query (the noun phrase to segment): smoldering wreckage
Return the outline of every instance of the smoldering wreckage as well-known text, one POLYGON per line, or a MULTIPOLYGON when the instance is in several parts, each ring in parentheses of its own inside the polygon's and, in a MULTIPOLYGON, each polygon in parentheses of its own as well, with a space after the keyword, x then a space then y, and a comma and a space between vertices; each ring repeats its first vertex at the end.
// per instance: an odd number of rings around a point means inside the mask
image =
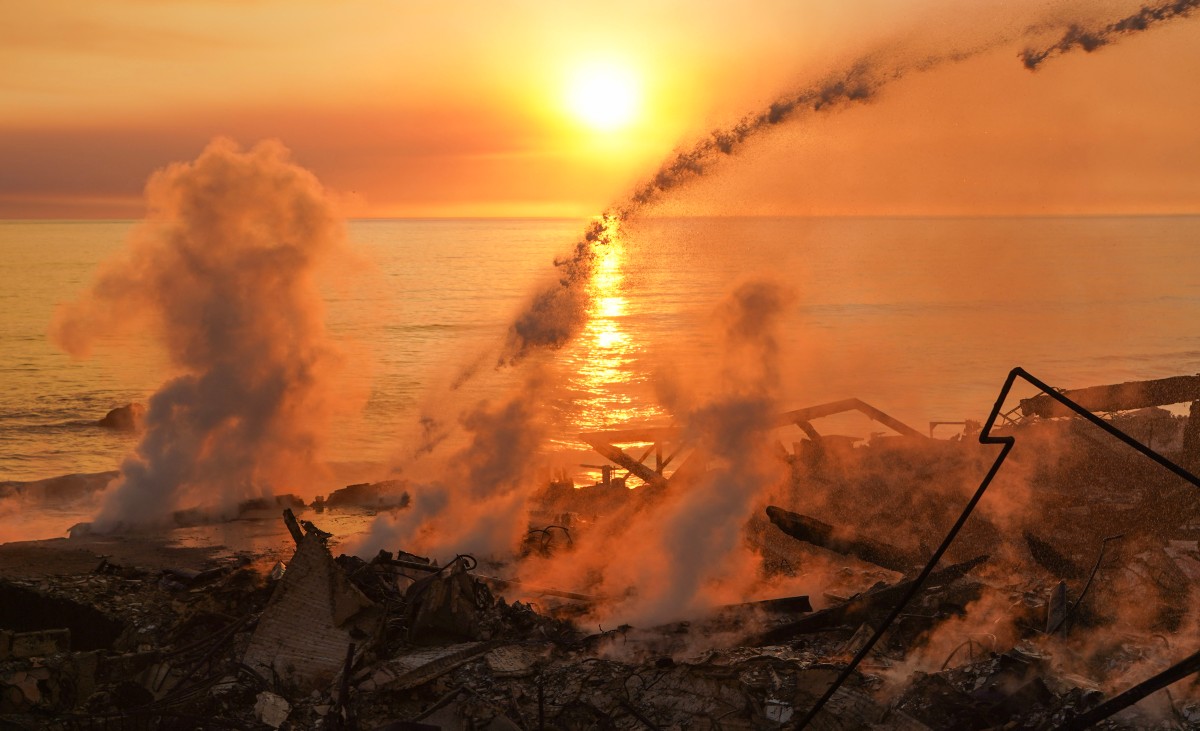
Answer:
MULTIPOLYGON (((787 413, 778 422, 799 425, 805 438, 777 451, 790 473, 792 504, 767 505, 742 530, 767 575, 797 576, 816 566, 830 566, 818 593, 723 606, 687 621, 652 627, 595 626, 593 609, 608 599, 573 587, 539 587, 504 578, 514 568, 461 555, 443 565, 396 547, 367 560, 331 552, 332 537, 313 522, 348 503, 404 510, 403 483, 353 486, 308 511, 296 500, 282 513, 295 553, 272 566, 243 555, 188 569, 91 553, 69 540, 0 546, 0 729, 637 729, 913 729, 1200 728, 1194 587, 1200 576, 1200 521, 1193 474, 1200 455, 1200 375, 1059 392, 1049 389, 1002 414, 1003 395, 985 426, 967 421, 955 438, 935 438, 940 422, 924 434, 855 399, 787 413), (845 410, 858 410, 896 433, 855 444, 848 438, 821 434, 813 422, 845 410), (38 547, 95 563, 90 572, 12 565, 38 547), (994 476, 993 498, 1014 490, 1026 508, 1018 514, 973 507, 994 476), (974 499, 962 475, 978 475, 996 453, 987 443, 1006 443, 974 499), (1191 402, 1189 416, 1159 407, 1191 402), (1021 443, 1003 470, 998 467, 1015 441, 1021 443)), ((609 462, 598 485, 580 488, 552 483, 541 492, 520 557, 569 556, 601 513, 688 489, 693 459, 679 460, 681 434, 665 429, 584 435, 609 462), (629 475, 646 484, 627 490, 629 475)))

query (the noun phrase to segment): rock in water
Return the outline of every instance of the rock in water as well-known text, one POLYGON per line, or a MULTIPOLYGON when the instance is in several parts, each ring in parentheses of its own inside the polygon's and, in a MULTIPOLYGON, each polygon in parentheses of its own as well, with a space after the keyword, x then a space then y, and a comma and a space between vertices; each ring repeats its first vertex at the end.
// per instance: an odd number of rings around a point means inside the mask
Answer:
POLYGON ((145 412, 145 406, 137 402, 112 409, 101 419, 97 422, 98 426, 119 431, 137 431, 141 429, 145 412))

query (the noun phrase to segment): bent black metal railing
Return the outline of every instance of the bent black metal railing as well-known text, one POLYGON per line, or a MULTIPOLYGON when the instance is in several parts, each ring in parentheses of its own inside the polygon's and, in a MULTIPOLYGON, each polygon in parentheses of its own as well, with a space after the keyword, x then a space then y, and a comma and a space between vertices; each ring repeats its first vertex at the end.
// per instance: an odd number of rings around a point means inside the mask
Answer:
MULTIPOLYGON (((1015 444, 1014 436, 993 436, 991 432, 1017 378, 1021 378, 1073 412, 1176 475, 1200 488, 1200 478, 1121 431, 1021 368, 1017 367, 1010 371, 978 439, 981 444, 1001 445, 1001 451, 959 517, 906 593, 821 697, 794 728, 799 731, 808 725, 854 671, 921 588, 965 524, 1015 444)), ((1114 707, 1107 715, 1086 717, 1087 725, 1097 722, 1121 709, 1114 707)), ((1160 674, 1165 675, 1191 661, 1195 664, 1194 655, 1160 674)), ((1064 728, 1087 728, 1068 721, 1064 728)), ((1145 684, 1140 684, 1122 696, 1132 695, 1145 684)), ((1080 716, 1077 721, 1084 721, 1084 716, 1080 716)))

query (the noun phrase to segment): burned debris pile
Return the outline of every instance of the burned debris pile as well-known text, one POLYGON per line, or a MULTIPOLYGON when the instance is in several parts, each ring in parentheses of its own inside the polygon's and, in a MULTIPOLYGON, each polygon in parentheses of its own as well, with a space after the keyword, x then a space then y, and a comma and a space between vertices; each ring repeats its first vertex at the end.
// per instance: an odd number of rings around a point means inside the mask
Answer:
MULTIPOLYGON (((664 469, 675 455, 662 452, 641 469, 646 485, 632 489, 611 476, 596 487, 548 486, 539 499, 525 543, 506 560, 460 555, 442 564, 399 548, 365 559, 332 551, 339 538, 283 510, 295 553, 273 565, 261 556, 234 556, 201 570, 151 569, 104 560, 90 572, 0 579, 0 729, 586 729, 925 729, 1196 728, 1200 722, 1194 585, 1200 574, 1200 521, 1192 486, 1134 454, 1083 419, 1030 412, 995 427, 1019 441, 1011 460, 940 562, 921 571, 993 457, 985 444, 928 438, 911 429, 859 443, 820 433, 806 420, 805 439, 780 453, 787 477, 743 528, 742 538, 760 558, 761 587, 808 587, 807 593, 775 593, 686 615, 665 625, 637 627, 606 622, 606 608, 622 600, 589 586, 542 587, 521 578, 523 561, 573 560, 604 512, 643 508, 690 483, 664 469)), ((1190 418, 1142 405, 1107 417, 1111 423, 1182 464, 1192 464, 1190 418)), ((357 485, 352 492, 376 503, 374 491, 357 485)))
MULTIPOLYGON (((584 631, 579 621, 595 598, 568 592, 520 587, 538 602, 507 601, 497 592, 516 583, 486 576, 472 557, 461 556, 441 567, 415 554, 382 552, 369 561, 330 552, 327 534, 309 522, 277 580, 240 559, 203 572, 165 571, 154 573, 104 562, 87 576, 4 582, 0 648, 0 729, 153 728, 430 729, 785 728, 818 698, 869 627, 905 587, 903 576, 862 567, 844 567, 844 579, 862 584, 886 573, 896 578, 816 610, 805 596, 729 605, 701 619, 654 628, 612 627, 584 631)), ((975 576, 987 557, 943 568, 864 671, 839 690, 817 728, 1000 728, 989 718, 1062 720, 1101 701, 1099 690, 1041 674, 1047 661, 1030 648, 999 648, 995 640, 976 639, 957 649, 943 671, 916 674, 900 692, 888 688, 888 674, 932 628, 961 614, 963 607, 994 589, 975 576)), ((1036 614, 1036 603, 1020 605, 1027 616, 1036 614)))

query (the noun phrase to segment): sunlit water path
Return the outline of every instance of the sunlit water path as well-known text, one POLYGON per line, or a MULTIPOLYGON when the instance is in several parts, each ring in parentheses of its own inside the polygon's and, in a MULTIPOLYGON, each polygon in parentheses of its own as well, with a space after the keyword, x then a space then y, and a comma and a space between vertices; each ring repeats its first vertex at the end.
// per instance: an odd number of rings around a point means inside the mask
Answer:
MULTIPOLYGON (((654 394, 663 381, 711 371, 717 358, 709 324, 712 307, 743 276, 770 276, 789 283, 798 294, 786 326, 783 406, 794 407, 856 395, 920 429, 930 420, 976 418, 985 414, 1007 369, 1019 363, 1056 385, 1077 386, 1200 371, 1200 278, 1196 275, 1200 217, 952 219, 704 218, 633 220, 598 261, 588 326, 574 343, 542 364, 561 386, 550 394, 559 417, 556 444, 568 445, 574 432, 667 419, 654 394)), ((356 263, 328 286, 328 322, 357 365, 347 377, 347 391, 369 393, 361 417, 342 420, 331 441, 331 459, 340 467, 332 482, 362 478, 409 447, 422 406, 438 402, 455 373, 482 356, 481 373, 453 401, 464 404, 500 395, 523 374, 519 369, 494 370, 489 358, 511 318, 538 283, 553 275, 551 260, 569 250, 586 223, 578 220, 358 220, 348 226, 356 263)), ((167 375, 163 359, 152 343, 137 335, 109 343, 88 360, 75 362, 50 344, 45 334, 55 304, 76 297, 102 260, 119 249, 133 224, 123 222, 0 222, 0 480, 32 480, 60 474, 114 469, 133 439, 88 425, 113 406, 148 397, 167 375)))

